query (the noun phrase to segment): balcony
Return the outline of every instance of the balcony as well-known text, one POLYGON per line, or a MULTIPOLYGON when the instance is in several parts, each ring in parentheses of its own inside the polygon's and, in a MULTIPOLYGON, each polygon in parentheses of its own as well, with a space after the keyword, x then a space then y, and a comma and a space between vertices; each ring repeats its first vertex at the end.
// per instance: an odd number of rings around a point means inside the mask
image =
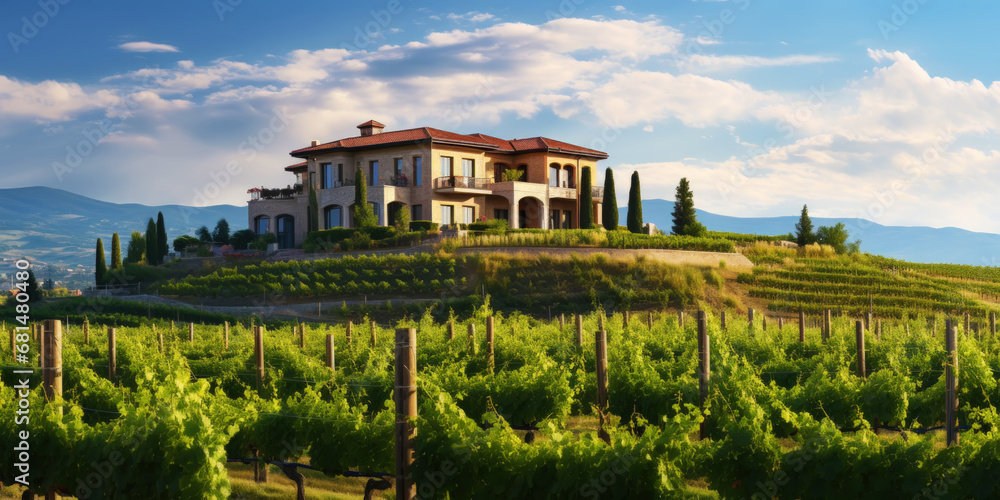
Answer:
POLYGON ((492 194, 490 187, 494 180, 488 178, 482 178, 462 176, 448 176, 435 178, 432 184, 436 193, 481 194, 492 194))
POLYGON ((577 197, 577 193, 575 188, 550 186, 548 188, 548 194, 549 198, 576 199, 577 197))
POLYGON ((296 184, 293 186, 289 186, 285 188, 276 188, 272 189, 266 188, 253 188, 248 191, 251 196, 251 201, 264 200, 269 200, 292 199, 299 195, 303 195, 304 189, 302 184, 296 184))
POLYGON ((592 199, 595 201, 603 200, 604 194, 604 186, 596 186, 591 188, 591 193, 592 199))

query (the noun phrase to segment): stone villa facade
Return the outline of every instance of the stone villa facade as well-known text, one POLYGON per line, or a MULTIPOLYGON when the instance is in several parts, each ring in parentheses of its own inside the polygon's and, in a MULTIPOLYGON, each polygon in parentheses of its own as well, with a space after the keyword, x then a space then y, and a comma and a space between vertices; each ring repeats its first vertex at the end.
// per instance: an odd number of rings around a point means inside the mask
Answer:
MULTIPOLYGON (((314 140, 311 146, 291 152, 292 156, 304 161, 284 168, 295 177, 295 184, 283 189, 252 189, 249 210, 249 227, 259 234, 270 232, 277 235, 280 249, 300 246, 306 235, 309 217, 318 217, 318 228, 352 227, 355 177, 357 169, 362 169, 368 186, 367 196, 381 225, 392 225, 398 208, 409 207, 412 220, 429 220, 443 225, 462 224, 487 219, 506 219, 513 228, 577 228, 579 224, 579 175, 584 167, 590 167, 593 183, 597 184, 597 162, 608 157, 606 153, 543 137, 507 140, 480 134, 464 135, 427 127, 385 132, 385 126, 373 120, 358 126, 361 135, 322 144, 314 140), (308 195, 310 182, 317 192, 318 214, 309 214, 308 195)), ((593 187, 595 222, 600 222, 603 187, 593 187)))

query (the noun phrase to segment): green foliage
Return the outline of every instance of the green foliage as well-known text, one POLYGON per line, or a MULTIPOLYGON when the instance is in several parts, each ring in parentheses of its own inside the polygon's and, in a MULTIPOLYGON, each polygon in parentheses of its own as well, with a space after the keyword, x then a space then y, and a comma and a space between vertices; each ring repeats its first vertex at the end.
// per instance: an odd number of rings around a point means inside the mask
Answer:
POLYGON ((173 243, 173 249, 178 253, 183 253, 186 248, 197 246, 202 242, 199 239, 188 235, 182 235, 175 239, 173 243))
POLYGON ((144 262, 145 260, 146 245, 145 238, 141 232, 137 231, 133 231, 127 249, 125 263, 137 263, 144 262))
POLYGON ((508 168, 504 170, 501 174, 501 182, 521 181, 523 177, 525 172, 521 170, 508 168))
POLYGON ((367 197, 367 181, 363 169, 358 167, 355 174, 355 198, 353 207, 354 213, 354 221, 355 227, 362 230, 366 230, 377 226, 377 218, 372 207, 369 203, 367 197))
POLYGON ((157 238, 157 231, 155 222, 151 217, 148 222, 144 239, 146 244, 145 252, 146 258, 146 263, 149 265, 158 265, 161 261, 161 257, 159 254, 159 244, 157 238))
POLYGON ((164 218, 162 212, 158 212, 156 224, 157 232, 158 254, 159 260, 161 263, 165 259, 169 252, 169 241, 165 226, 164 218))
POLYGON ((484 222, 480 222, 468 224, 468 231, 481 232, 487 234, 501 235, 506 233, 509 229, 509 222, 504 219, 491 219, 484 222))
POLYGON ((405 232, 409 231, 410 225, 410 208, 404 205, 397 210, 394 215, 394 226, 397 232, 405 232))
POLYGON ((211 244, 213 241, 213 236, 207 226, 203 226, 196 230, 196 235, 201 242, 204 243, 211 244))
POLYGON ((216 226, 212 233, 212 242, 222 245, 226 245, 230 243, 230 228, 227 220, 223 218, 218 221, 216 226))
POLYGON ((107 280, 107 274, 106 257, 103 243, 101 238, 98 238, 96 245, 95 270, 95 284, 99 286, 105 284, 107 280))
POLYGON ((42 288, 41 288, 35 275, 33 269, 28 269, 28 273, 26 291, 28 295, 28 303, 32 304, 40 302, 44 296, 42 288))
POLYGON ((409 227, 410 231, 418 231, 437 232, 438 230, 439 224, 435 222, 429 221, 411 221, 409 227))
POLYGON ((847 246, 846 242, 849 235, 845 225, 842 221, 834 226, 820 226, 816 233, 816 241, 821 244, 833 247, 838 254, 843 254, 847 253, 847 246))
POLYGON ((308 205, 308 222, 307 220, 308 225, 307 232, 317 231, 319 228, 320 215, 317 195, 313 182, 309 182, 308 205))
POLYGON ((699 237, 706 236, 707 231, 705 227, 697 220, 693 197, 689 184, 686 178, 682 178, 679 183, 676 189, 674 209, 672 213, 672 234, 677 235, 683 235, 699 237))
POLYGON ((593 204, 592 193, 592 176, 590 167, 583 167, 581 172, 580 195, 580 211, 579 228, 584 229, 590 229, 594 224, 593 204))
POLYGON ((248 249, 250 245, 258 236, 249 229, 243 229, 235 232, 231 235, 230 242, 233 246, 235 250, 244 250, 248 249))
POLYGON ((277 236, 273 233, 266 233, 261 235, 257 235, 254 240, 250 243, 248 247, 255 250, 262 251, 266 251, 268 244, 275 243, 277 242, 277 236))
POLYGON ((669 249, 707 251, 732 253, 736 249, 731 241, 713 238, 635 234, 624 231, 578 230, 553 230, 520 229, 508 231, 504 234, 472 234, 446 242, 452 251, 457 247, 592 247, 626 249, 669 249))
POLYGON ((808 214, 808 210, 807 205, 804 205, 801 213, 799 222, 797 222, 795 226, 796 232, 796 239, 799 246, 802 247, 816 242, 816 236, 813 231, 813 226, 810 218, 808 214))
POLYGON ((616 197, 614 177, 612 168, 608 167, 605 172, 604 195, 602 203, 602 223, 604 228, 609 231, 617 230, 618 226, 619 214, 616 197))
POLYGON ((121 270, 123 265, 122 258, 122 254, 121 245, 118 233, 114 232, 112 239, 112 254, 111 265, 110 270, 121 270))
POLYGON ((634 171, 632 175, 629 196, 627 218, 627 226, 629 231, 633 233, 643 233, 643 224, 642 205, 640 183, 638 172, 634 171))

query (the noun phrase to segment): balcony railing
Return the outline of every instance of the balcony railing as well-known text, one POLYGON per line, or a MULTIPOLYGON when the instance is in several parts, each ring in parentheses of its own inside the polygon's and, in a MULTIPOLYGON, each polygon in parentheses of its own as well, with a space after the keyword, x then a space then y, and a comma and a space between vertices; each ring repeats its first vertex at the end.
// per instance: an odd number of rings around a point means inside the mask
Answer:
POLYGON ((451 188, 464 189, 472 189, 483 190, 488 189, 493 182, 491 178, 484 178, 461 176, 447 176, 434 179, 434 189, 447 189, 451 188))
POLYGON ((251 195, 251 201, 260 200, 291 199, 298 195, 304 194, 303 184, 296 184, 293 186, 289 186, 285 188, 276 188, 272 189, 266 188, 254 188, 248 191, 251 195))
POLYGON ((398 177, 389 180, 385 185, 389 185, 399 187, 409 187, 409 179, 405 177, 398 177))
POLYGON ((603 199, 604 195, 604 187, 602 186, 596 186, 592 187, 591 192, 592 199, 603 199))

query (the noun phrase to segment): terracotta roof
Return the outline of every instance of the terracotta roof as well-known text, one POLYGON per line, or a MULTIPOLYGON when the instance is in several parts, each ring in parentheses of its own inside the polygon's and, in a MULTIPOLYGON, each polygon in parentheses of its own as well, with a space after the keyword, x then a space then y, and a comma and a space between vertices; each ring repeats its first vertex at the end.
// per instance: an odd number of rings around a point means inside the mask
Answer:
POLYGON ((308 164, 307 162, 301 162, 303 163, 299 163, 292 165, 286 166, 284 170, 292 172, 300 170, 304 170, 307 168, 308 164))
POLYGON ((553 151, 604 159, 608 157, 607 153, 543 137, 519 139, 511 141, 479 133, 467 135, 450 132, 429 127, 421 127, 412 129, 384 132, 367 136, 356 136, 293 151, 289 154, 295 157, 306 158, 310 153, 323 152, 348 151, 400 144, 424 142, 451 144, 509 153, 518 153, 536 151, 553 151))
POLYGON ((387 127, 383 124, 374 120, 370 120, 357 126, 357 128, 374 127, 380 128, 384 128, 387 127))

